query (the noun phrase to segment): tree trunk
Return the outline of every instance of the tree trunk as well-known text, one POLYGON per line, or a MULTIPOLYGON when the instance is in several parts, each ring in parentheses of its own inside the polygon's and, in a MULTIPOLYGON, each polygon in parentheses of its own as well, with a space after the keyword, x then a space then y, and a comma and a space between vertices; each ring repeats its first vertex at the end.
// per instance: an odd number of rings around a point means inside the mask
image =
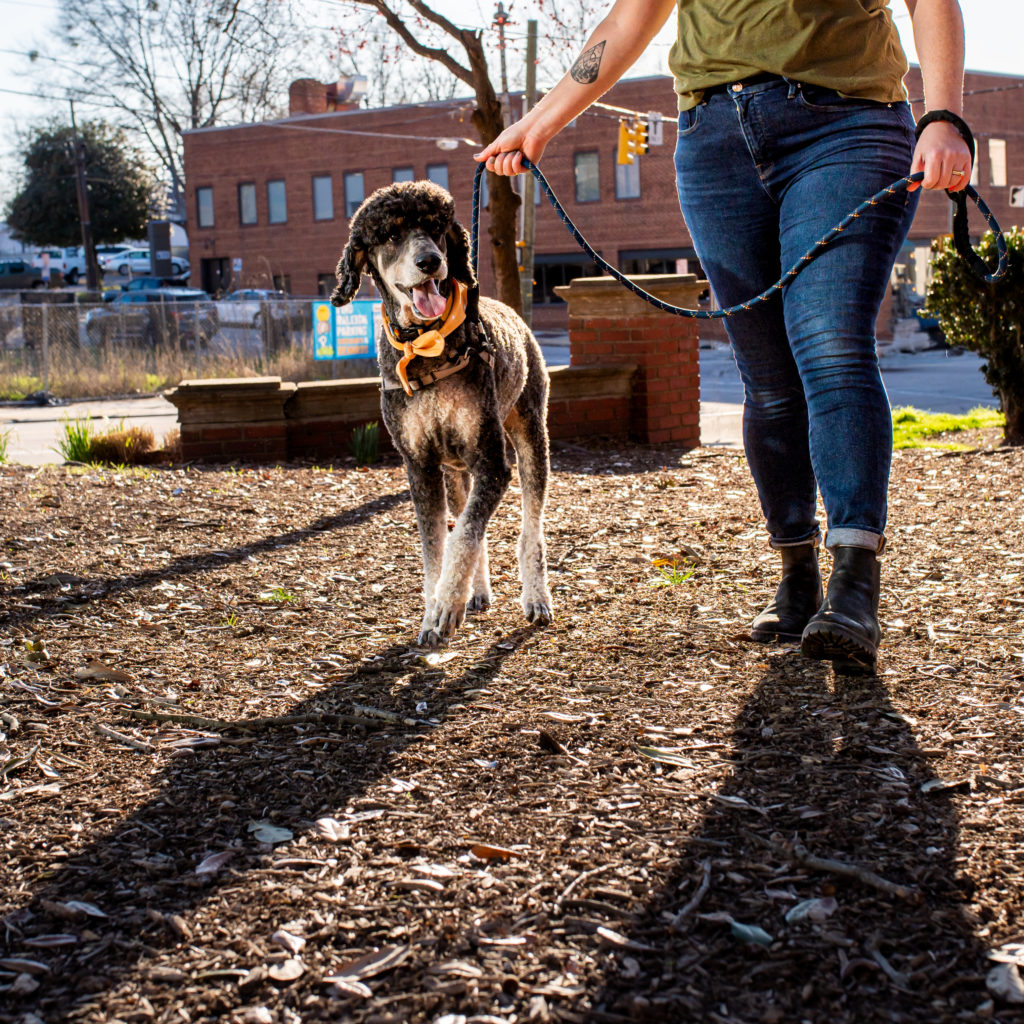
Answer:
MULTIPOLYGON (((490 235, 492 268, 494 273, 497 298, 521 314, 522 304, 521 283, 516 250, 519 197, 512 188, 512 178, 490 174, 488 179, 489 189, 490 235)), ((469 57, 477 103, 471 119, 485 147, 504 130, 501 105, 490 80, 483 49, 479 36, 475 33, 464 31, 462 40, 469 57)))

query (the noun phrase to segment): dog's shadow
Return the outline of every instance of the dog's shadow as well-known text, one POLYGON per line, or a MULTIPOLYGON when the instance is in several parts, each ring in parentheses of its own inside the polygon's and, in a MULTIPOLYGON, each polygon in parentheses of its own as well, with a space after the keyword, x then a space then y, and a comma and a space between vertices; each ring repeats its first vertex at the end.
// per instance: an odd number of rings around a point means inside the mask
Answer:
MULTIPOLYGON (((287 717, 310 722, 286 724, 251 735, 242 730, 227 734, 216 747, 183 753, 152 777, 131 772, 120 782, 120 797, 127 808, 144 794, 133 810, 96 805, 86 781, 62 797, 66 801, 43 834, 35 834, 19 852, 9 853, 17 882, 6 894, 2 956, 13 959, 6 969, 17 969, 19 961, 44 961, 49 968, 23 990, 19 1008, 48 1022, 77 1018, 86 1004, 99 1009, 106 998, 140 991, 139 960, 153 962, 175 943, 202 945, 204 935, 214 940, 229 963, 234 945, 220 923, 218 908, 242 899, 256 918, 266 913, 261 888, 276 906, 280 901, 266 883, 271 877, 287 890, 287 873, 322 870, 325 866, 302 858, 304 839, 319 818, 334 817, 358 833, 361 801, 409 746, 430 738, 429 728, 368 721, 369 730, 317 724, 316 717, 349 712, 354 690, 390 688, 399 677, 407 679, 419 653, 401 644, 368 654, 359 666, 287 711, 287 717), (294 839, 276 855, 250 830, 254 822, 286 830, 294 839), (216 873, 197 875, 196 868, 210 855, 230 851, 230 860, 216 873)), ((495 640, 464 674, 433 682, 434 716, 471 701, 535 632, 529 626, 495 640)), ((283 915, 276 925, 306 911, 280 904, 272 913, 283 915)), ((149 978, 174 984, 179 971, 148 971, 149 978)))

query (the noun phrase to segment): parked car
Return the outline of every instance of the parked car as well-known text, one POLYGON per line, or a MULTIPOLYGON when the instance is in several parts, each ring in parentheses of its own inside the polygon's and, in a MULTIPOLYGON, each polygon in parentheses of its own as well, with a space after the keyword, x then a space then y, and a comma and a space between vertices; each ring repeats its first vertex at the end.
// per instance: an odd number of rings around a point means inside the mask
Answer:
MULTIPOLYGON (((108 272, 113 271, 125 277, 128 273, 149 275, 152 268, 149 248, 131 248, 101 256, 101 266, 108 272)), ((184 273, 188 268, 188 263, 177 256, 171 258, 172 274, 176 276, 184 273)))
POLYGON ((300 329, 303 325, 309 303, 291 298, 286 292, 263 289, 241 289, 229 293, 217 302, 217 310, 221 324, 235 326, 250 326, 259 330, 265 320, 277 326, 284 326, 290 329, 300 329))
POLYGON ((216 308, 207 293, 198 289, 178 288, 150 288, 116 292, 112 300, 86 314, 85 327, 87 343, 92 346, 119 344, 149 349, 164 345, 205 348, 219 327, 216 308))
MULTIPOLYGON (((41 268, 32 266, 23 259, 16 258, 0 259, 0 290, 27 289, 34 289, 46 287, 41 268)), ((56 285, 62 284, 62 276, 58 267, 51 270, 50 285, 56 285)))

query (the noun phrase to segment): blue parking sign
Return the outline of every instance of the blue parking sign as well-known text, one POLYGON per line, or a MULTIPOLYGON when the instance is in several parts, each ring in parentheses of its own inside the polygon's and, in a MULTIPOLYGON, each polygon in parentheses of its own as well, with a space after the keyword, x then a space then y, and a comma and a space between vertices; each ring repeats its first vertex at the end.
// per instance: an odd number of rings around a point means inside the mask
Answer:
POLYGON ((375 358, 375 325, 380 314, 381 302, 372 300, 358 300, 341 307, 334 307, 330 302, 320 301, 313 303, 314 346, 314 360, 326 360, 361 358, 375 358))

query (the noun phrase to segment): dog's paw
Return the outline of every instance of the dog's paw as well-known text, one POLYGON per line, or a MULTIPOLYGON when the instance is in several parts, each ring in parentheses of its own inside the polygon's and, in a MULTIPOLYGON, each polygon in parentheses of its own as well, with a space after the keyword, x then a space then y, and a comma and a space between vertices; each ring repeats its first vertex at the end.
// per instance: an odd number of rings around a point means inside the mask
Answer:
POLYGON ((467 611, 472 612, 482 612, 487 610, 491 606, 493 598, 492 592, 489 589, 473 593, 467 605, 467 611))
POLYGON ((464 622, 467 607, 466 602, 458 601, 450 602, 436 601, 434 611, 435 624, 434 628, 441 638, 449 639, 464 622))
POLYGON ((550 596, 546 596, 529 600, 524 594, 521 604, 527 621, 541 625, 548 625, 553 621, 553 615, 552 602, 550 596))
POLYGON ((441 646, 442 642, 442 638, 435 628, 432 626, 422 628, 418 637, 417 645, 421 647, 434 648, 441 646))

